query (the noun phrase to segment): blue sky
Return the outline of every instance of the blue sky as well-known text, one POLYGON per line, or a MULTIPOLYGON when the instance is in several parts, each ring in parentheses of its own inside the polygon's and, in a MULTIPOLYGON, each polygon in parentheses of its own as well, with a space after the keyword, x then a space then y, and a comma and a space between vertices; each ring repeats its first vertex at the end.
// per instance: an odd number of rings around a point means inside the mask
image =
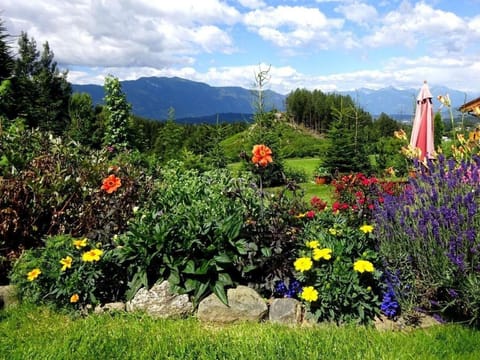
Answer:
POLYGON ((440 85, 469 92, 479 92, 480 84, 480 0, 433 0, 429 1, 387 0, 167 0, 80 0, 72 1, 50 0, 1 0, 0 15, 9 34, 18 35, 22 30, 35 39, 39 47, 47 40, 60 66, 69 70, 69 81, 78 84, 103 84, 105 75, 111 74, 122 80, 131 80, 144 76, 176 76, 217 86, 232 86, 253 87, 255 72, 270 68, 267 88, 285 94, 297 88, 318 89, 325 92, 366 88, 377 89, 390 86, 402 89, 420 88, 425 79, 433 86, 440 85))

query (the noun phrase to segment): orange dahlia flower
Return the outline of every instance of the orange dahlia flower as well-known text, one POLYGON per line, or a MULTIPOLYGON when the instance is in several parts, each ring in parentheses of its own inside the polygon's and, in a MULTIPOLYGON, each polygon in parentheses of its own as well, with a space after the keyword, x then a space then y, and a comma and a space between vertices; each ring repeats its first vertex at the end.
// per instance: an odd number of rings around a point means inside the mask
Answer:
POLYGON ((103 185, 102 183, 101 189, 106 191, 108 194, 115 192, 121 185, 121 179, 112 174, 103 180, 103 185))
POLYGON ((271 149, 267 146, 266 146, 262 144, 260 145, 254 145, 252 152, 253 156, 252 157, 252 162, 257 165, 264 167, 265 167, 274 160, 272 158, 272 153, 271 149))

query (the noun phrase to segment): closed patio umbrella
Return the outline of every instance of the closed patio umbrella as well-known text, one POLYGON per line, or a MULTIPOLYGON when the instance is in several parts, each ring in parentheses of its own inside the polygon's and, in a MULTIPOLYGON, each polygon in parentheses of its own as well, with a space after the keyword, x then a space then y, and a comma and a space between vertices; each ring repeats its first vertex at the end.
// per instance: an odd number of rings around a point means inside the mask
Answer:
POLYGON ((434 133, 433 120, 434 118, 432 102, 432 95, 425 80, 417 98, 415 116, 413 123, 413 127, 410 142, 410 146, 420 149, 419 161, 423 161, 427 159, 433 158, 434 152, 434 133))

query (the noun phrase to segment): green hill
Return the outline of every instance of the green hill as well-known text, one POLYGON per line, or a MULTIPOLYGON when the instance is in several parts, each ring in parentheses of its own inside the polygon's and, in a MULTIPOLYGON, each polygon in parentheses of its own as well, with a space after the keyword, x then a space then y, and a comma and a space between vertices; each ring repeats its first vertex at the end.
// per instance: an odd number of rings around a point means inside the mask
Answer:
MULTIPOLYGON (((284 120, 277 120, 273 126, 272 131, 278 139, 281 151, 282 158, 323 157, 328 144, 328 140, 324 136, 296 124, 290 123, 284 120)), ((239 154, 243 151, 249 154, 251 145, 250 138, 250 133, 255 130, 255 123, 246 130, 236 134, 222 141, 220 145, 229 162, 235 162, 239 160, 239 154)))

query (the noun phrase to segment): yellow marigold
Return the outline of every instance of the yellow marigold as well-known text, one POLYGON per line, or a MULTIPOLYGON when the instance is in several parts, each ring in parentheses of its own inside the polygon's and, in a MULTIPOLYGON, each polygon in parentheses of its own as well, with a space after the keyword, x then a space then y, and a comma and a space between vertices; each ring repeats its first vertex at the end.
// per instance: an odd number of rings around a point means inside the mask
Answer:
POLYGON ((365 224, 360 227, 360 229, 361 231, 365 233, 365 234, 370 233, 373 231, 374 227, 371 225, 370 225, 365 224))
POLYGON ((374 271, 374 267, 372 263, 370 261, 364 260, 358 260, 354 263, 353 267, 355 272, 356 271, 361 273, 366 272, 372 272, 374 271))
POLYGON ((332 249, 328 248, 319 249, 317 248, 313 250, 313 259, 317 261, 321 259, 327 260, 331 259, 332 255, 332 249))
POLYGON ((309 248, 310 248, 314 249, 319 247, 319 241, 313 240, 315 241, 311 241, 307 242, 306 246, 309 248))
POLYGON ((85 252, 82 256, 82 260, 85 262, 90 262, 99 261, 103 253, 103 251, 99 249, 92 249, 92 250, 85 252))
POLYGON ((300 298, 308 302, 313 302, 318 300, 318 291, 312 286, 306 286, 308 287, 304 287, 300 295, 300 298))
POLYGON ((34 280, 42 273, 40 269, 38 268, 34 268, 34 269, 27 273, 27 278, 29 281, 33 281, 34 280))
POLYGON ((70 298, 70 303, 77 303, 79 300, 79 295, 77 293, 73 294, 70 298))
POLYGON ((337 236, 337 230, 333 228, 329 228, 329 230, 328 230, 330 234, 335 236, 336 234, 337 236))
POLYGON ((65 271, 66 269, 71 268, 73 259, 69 256, 66 257, 61 259, 60 262, 62 265, 61 271, 65 271))
POLYGON ((307 257, 300 257, 302 258, 298 258, 294 263, 294 267, 296 271, 298 271, 302 272, 307 271, 311 269, 313 265, 313 263, 311 259, 307 257))
POLYGON ((73 241, 73 245, 78 249, 80 249, 88 245, 87 244, 88 239, 86 238, 83 239, 75 240, 73 241))

